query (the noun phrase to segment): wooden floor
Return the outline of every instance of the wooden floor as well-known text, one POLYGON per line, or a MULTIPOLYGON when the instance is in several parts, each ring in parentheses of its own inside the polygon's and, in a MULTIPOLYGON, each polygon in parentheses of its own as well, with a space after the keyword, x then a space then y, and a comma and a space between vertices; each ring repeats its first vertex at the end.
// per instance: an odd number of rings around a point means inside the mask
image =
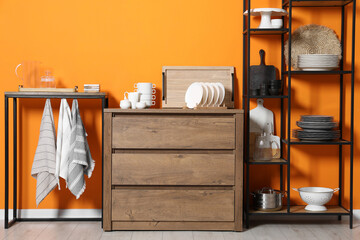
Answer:
POLYGON ((0 240, 6 239, 13 240, 24 240, 39 239, 50 240, 54 239, 63 240, 97 240, 101 239, 132 240, 243 240, 257 240, 274 239, 278 240, 289 239, 304 239, 308 240, 315 239, 321 240, 344 239, 360 239, 360 222, 355 222, 354 229, 350 230, 346 219, 341 221, 325 219, 317 220, 290 220, 288 221, 271 219, 271 224, 259 220, 254 222, 249 230, 240 233, 232 232, 187 231, 160 231, 156 232, 148 231, 129 231, 103 232, 99 222, 25 222, 17 223, 8 230, 3 229, 3 221, 0 221, 1 226, 0 231, 0 240))

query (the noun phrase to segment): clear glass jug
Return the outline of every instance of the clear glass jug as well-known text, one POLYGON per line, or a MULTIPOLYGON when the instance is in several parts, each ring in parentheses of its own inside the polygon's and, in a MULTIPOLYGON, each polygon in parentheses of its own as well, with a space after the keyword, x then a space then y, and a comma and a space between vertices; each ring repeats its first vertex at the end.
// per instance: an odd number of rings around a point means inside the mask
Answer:
POLYGON ((16 68, 15 69, 15 73, 17 77, 21 80, 21 85, 25 88, 35 88, 40 87, 40 64, 42 64, 38 61, 23 61, 22 63, 18 64, 16 68))
POLYGON ((254 156, 253 155, 254 160, 270 160, 274 158, 278 158, 280 154, 280 147, 278 143, 272 140, 274 139, 270 137, 272 136, 267 134, 268 133, 263 132, 261 135, 256 138, 254 156), (277 151, 273 155, 273 147, 272 149, 273 143, 276 147, 277 151))
POLYGON ((55 88, 56 86, 55 82, 55 78, 51 75, 51 71, 49 70, 45 70, 45 76, 42 76, 41 79, 41 87, 44 88, 55 88))

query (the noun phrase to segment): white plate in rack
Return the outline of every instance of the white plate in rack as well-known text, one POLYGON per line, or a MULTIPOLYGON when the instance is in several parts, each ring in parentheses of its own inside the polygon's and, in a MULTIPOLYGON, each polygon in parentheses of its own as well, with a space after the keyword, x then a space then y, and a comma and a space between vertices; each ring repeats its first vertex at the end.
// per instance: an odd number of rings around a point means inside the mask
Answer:
POLYGON ((190 108, 194 108, 200 104, 202 100, 203 96, 203 88, 201 84, 197 82, 193 83, 188 87, 188 88, 185 95, 185 102, 187 107, 190 108))
POLYGON ((214 103, 215 91, 214 87, 209 83, 206 83, 207 86, 209 90, 209 94, 207 104, 208 107, 212 107, 214 103))
POLYGON ((200 84, 202 85, 203 89, 203 96, 202 100, 200 104, 201 106, 205 106, 207 105, 208 95, 208 89, 205 83, 201 82, 200 84))
POLYGON ((219 82, 215 83, 219 86, 220 92, 219 106, 221 106, 223 103, 225 96, 225 88, 223 84, 219 82))
POLYGON ((214 101, 213 106, 215 107, 219 106, 220 96, 221 92, 220 94, 220 89, 218 85, 215 83, 211 83, 211 84, 213 87, 215 91, 214 101))

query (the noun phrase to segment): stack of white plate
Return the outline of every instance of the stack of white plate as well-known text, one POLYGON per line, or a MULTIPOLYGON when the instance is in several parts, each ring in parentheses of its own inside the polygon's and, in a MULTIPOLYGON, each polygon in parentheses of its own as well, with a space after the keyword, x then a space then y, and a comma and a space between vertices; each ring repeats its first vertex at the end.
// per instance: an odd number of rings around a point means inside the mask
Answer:
POLYGON ((223 104, 225 96, 225 88, 223 84, 218 82, 217 83, 199 82, 193 82, 188 88, 185 95, 185 103, 188 108, 203 107, 219 107, 223 104))
POLYGON ((338 67, 339 61, 338 55, 330 54, 302 54, 298 56, 298 67, 303 70, 308 71, 328 71, 334 69, 338 67))

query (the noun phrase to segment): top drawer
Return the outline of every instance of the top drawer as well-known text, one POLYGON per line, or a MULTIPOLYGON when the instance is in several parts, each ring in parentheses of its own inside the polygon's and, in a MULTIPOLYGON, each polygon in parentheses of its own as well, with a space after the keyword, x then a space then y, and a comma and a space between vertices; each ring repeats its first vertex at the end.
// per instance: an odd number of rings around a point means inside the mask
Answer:
POLYGON ((235 119, 232 115, 214 116, 210 115, 206 116, 172 115, 116 115, 113 119, 112 146, 114 148, 127 149, 131 148, 138 149, 216 149, 235 149, 235 119))

